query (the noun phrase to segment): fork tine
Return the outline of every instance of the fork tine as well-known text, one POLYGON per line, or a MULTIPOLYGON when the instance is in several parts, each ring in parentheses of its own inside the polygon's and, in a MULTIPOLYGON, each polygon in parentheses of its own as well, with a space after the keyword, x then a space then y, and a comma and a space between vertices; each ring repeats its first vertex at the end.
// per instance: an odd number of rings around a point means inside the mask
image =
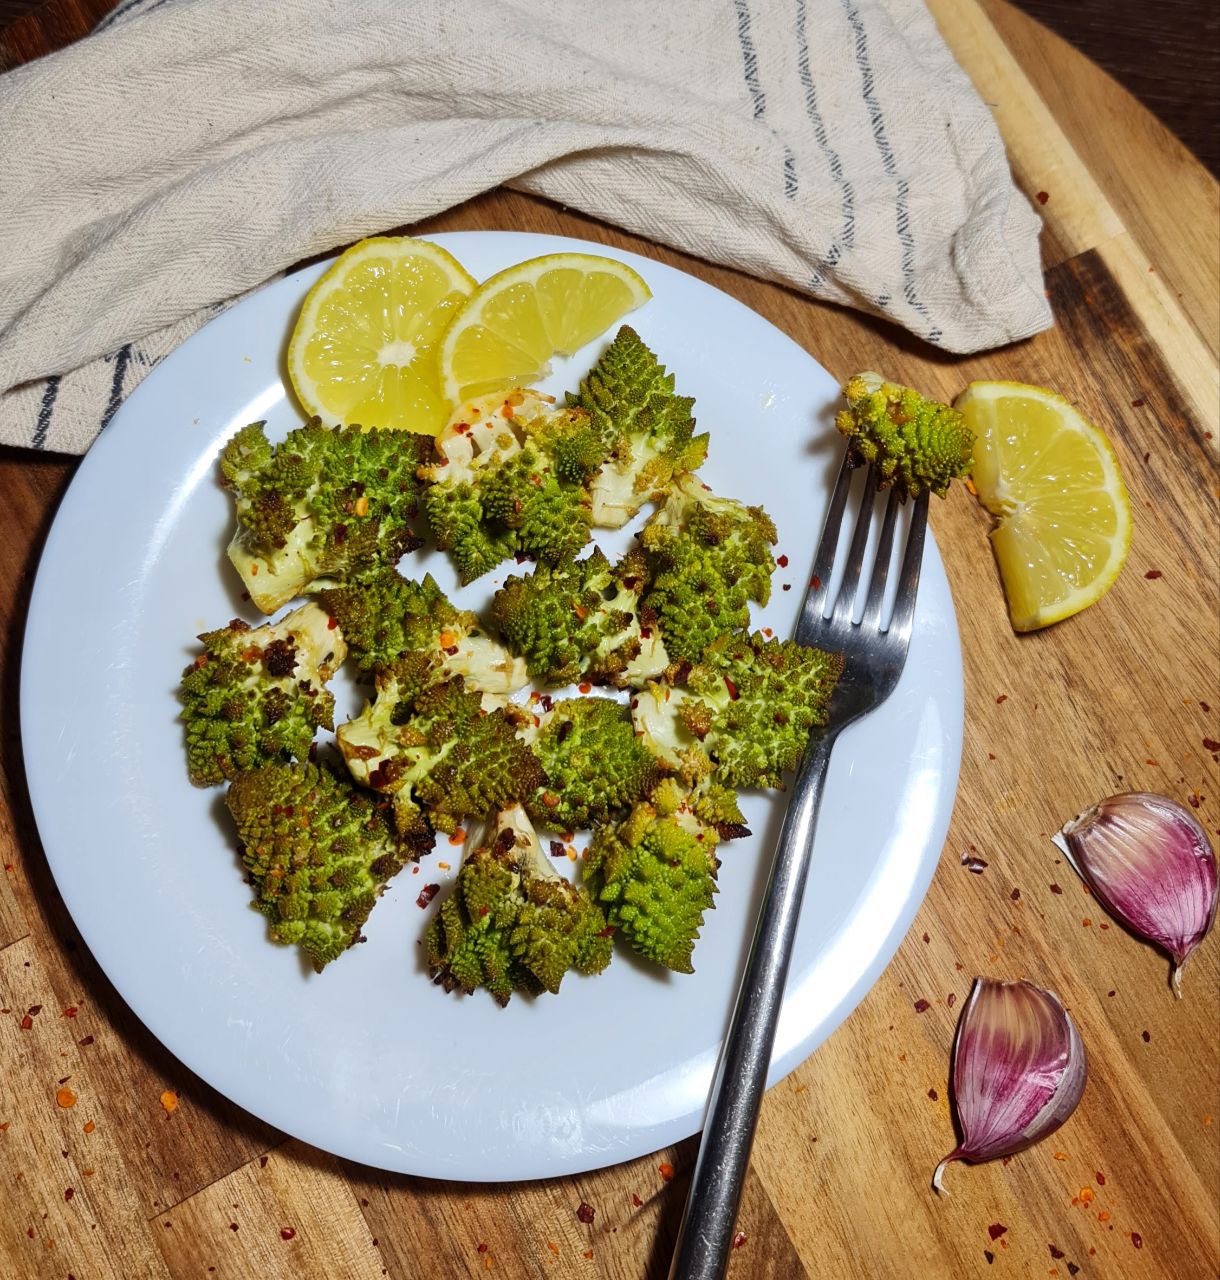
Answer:
POLYGON ((806 593, 801 622, 801 629, 814 627, 821 623, 825 597, 830 584, 844 511, 850 487, 853 468, 849 465, 849 455, 845 453, 828 508, 821 538, 815 556, 810 585, 806 593))
POLYGON ((900 640, 904 646, 909 642, 910 633, 920 575, 928 512, 929 496, 926 489, 916 501, 910 526, 893 614, 886 634, 900 640))
POLYGON ((878 629, 888 575, 898 511, 900 505, 897 489, 891 489, 886 506, 869 589, 861 625, 870 629, 878 629))
POLYGON ((870 466, 867 473, 864 489, 843 577, 832 615, 832 622, 837 625, 850 624, 856 601, 874 509, 874 503, 877 486, 877 474, 875 468, 870 466))

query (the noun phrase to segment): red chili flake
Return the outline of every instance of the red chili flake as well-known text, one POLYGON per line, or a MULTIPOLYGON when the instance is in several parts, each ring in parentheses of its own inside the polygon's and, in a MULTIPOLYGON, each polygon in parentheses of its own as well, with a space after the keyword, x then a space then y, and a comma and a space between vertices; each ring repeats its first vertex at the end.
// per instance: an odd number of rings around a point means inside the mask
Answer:
POLYGON ((986 1261, 989 1265, 993 1264, 995 1255, 989 1250, 984 1250, 983 1254, 986 1261))
POLYGON ((633 1192, 631 1197, 633 1206, 638 1208, 642 1206, 643 1202, 637 1194, 633 1192))
POLYGON ((931 1006, 928 1000, 921 998, 915 1001, 913 1007, 916 1013, 922 1014, 928 1010, 931 1006))
POLYGON ((582 1252, 582 1256, 587 1260, 591 1260, 594 1255, 593 1249, 589 1249, 582 1252))
POLYGON ((39 1004, 28 1007, 27 1014, 31 1017, 37 1016, 41 1011, 43 1006, 39 1004))
POLYGON ((956 998, 956 993, 950 992, 946 998, 946 1004, 950 1009, 955 1004, 956 998))
POLYGON ((78 1042, 79 1046, 86 1047, 94 1043, 94 1035, 87 1035, 78 1042))
POLYGON ((782 591, 791 591, 791 583, 782 583, 782 591))
POLYGON ((595 1211, 593 1207, 586 1202, 582 1200, 575 1212, 579 1221, 587 1225, 593 1224, 595 1215, 595 1211))
POLYGON ((1086 917, 1081 920, 1082 927, 1091 927, 1093 922, 1091 918, 1086 917))
POLYGON ((237 1232, 239 1229, 239 1224, 235 1222, 231 1222, 229 1225, 229 1229, 234 1232, 237 1232))
POLYGON ((26 1233, 28 1238, 32 1239, 35 1238, 35 1232, 33 1226, 27 1228, 26 1233))
POLYGON ((1140 1232, 1132 1231, 1130 1236, 1133 1247, 1140 1250, 1144 1244, 1140 1232))
POLYGON ((328 630, 333 630, 337 628, 337 620, 333 616, 329 618, 327 624, 328 630))
POLYGON ((76 1018, 78 1011, 78 1006, 70 1006, 63 1010, 61 1016, 71 1018, 76 1018))
POLYGON ((1020 901, 1021 895, 1019 888, 1014 887, 1010 895, 1010 899, 1014 902, 1020 901))
POLYGON ((466 837, 465 830, 459 827, 448 837, 448 843, 453 846, 461 845, 464 841, 466 837))
POLYGON ((599 932, 594 936, 601 938, 610 937, 615 933, 615 926, 609 925, 599 932))
POLYGON ((591 692, 592 686, 589 682, 582 682, 578 687, 578 691, 582 694, 588 694, 591 692))
POLYGON ((789 560, 786 554, 782 554, 776 558, 776 565, 783 568, 788 566, 789 560))
MULTIPOLYGON (((1205 714, 1210 714, 1211 707, 1207 702, 1200 700, 1198 704, 1205 714)), ((5 869, 11 869, 10 867, 5 869)))
POLYGON ((1008 694, 1002 694, 997 696, 995 700, 997 704, 1001 704, 1008 700, 1008 694))
POLYGON ((740 1249, 747 1241, 747 1234, 741 1231, 737 1231, 734 1236, 732 1242, 732 1249, 740 1249))
POLYGON ((922 935, 922 940, 924 944, 930 944, 930 935, 925 931, 922 935))
POLYGON ((1162 571, 1158 569, 1150 569, 1144 575, 1145 579, 1152 580, 1160 579, 1163 575, 1162 571))
POLYGON ((1188 796, 1189 803, 1195 808, 1199 808, 1203 797, 1201 792, 1197 789, 1188 796))
POLYGON ((1051 883, 1049 887, 1052 893, 1058 895, 1063 895, 1063 888, 1056 883, 1051 883))
POLYGON ((1151 1038, 1149 1031, 1143 1030, 1141 1033, 1141 1038, 1145 1043, 1149 1043, 1151 1038))
POLYGON ((89 1120, 83 1125, 83 1130, 86 1134, 90 1134, 95 1131, 95 1123, 93 1120, 89 1120))
POLYGON ((928 1098, 934 1102, 938 1101, 938 1092, 934 1088, 930 1088, 927 1093, 928 1098))
POLYGON ((818 575, 814 575, 811 580, 811 587, 815 590, 821 589, 822 581, 818 575))
POLYGON ((290 1227, 285 1227, 280 1230, 281 1239, 287 1241, 288 1241, 294 1238, 296 1233, 295 1229, 290 1227))
POLYGON ((663 1162, 658 1166, 658 1170, 662 1179, 667 1182, 671 1180, 674 1176, 674 1167, 668 1162, 663 1162))
POLYGON ((22 1018, 19 1024, 20 1030, 31 1030, 33 1024, 31 1016, 27 1014, 22 1017, 22 1018))
POLYGON ((961 865, 974 874, 981 874, 989 865, 986 861, 978 857, 967 854, 963 854, 961 860, 961 865))
POLYGON ((1006 1233, 1007 1229, 1006 1225, 997 1222, 988 1225, 988 1232, 992 1241, 996 1240, 1006 1233))
POLYGON ((1074 1276, 1078 1274, 1081 1269, 1078 1265, 1070 1261, 1067 1264, 1067 1268, 1070 1276, 1074 1276))
POLYGON ((737 687, 731 679, 726 674, 723 678, 731 700, 734 701, 738 700, 739 694, 737 687))
POLYGON ((1040 205, 1044 205, 1048 202, 1050 197, 1048 192, 1044 191, 1040 191, 1036 193, 1036 198, 1040 205))
POLYGON ((564 857, 566 852, 564 844, 557 840, 551 840, 549 843, 549 852, 552 857, 564 857))
POLYGON ((651 639, 651 629, 646 627, 641 627, 640 632, 641 639, 651 639))
POLYGON ((1142 397, 1131 401, 1131 407, 1139 408, 1145 406, 1146 400, 1142 397))
POLYGON ((477 1252, 481 1254, 488 1252, 488 1246, 486 1242, 480 1242, 476 1247, 477 1252))
POLYGON ((416 905, 422 909, 427 907, 441 887, 439 884, 425 884, 421 890, 417 898, 416 905))
POLYGON ((1202 740, 1202 745, 1205 750, 1209 752, 1220 752, 1220 741, 1205 737, 1202 740))
POLYGON ((1095 1179, 1099 1186, 1103 1186, 1107 1183, 1104 1174, 1098 1170, 1095 1174, 1095 1179))
POLYGON ((549 1240, 548 1239, 547 1244, 548 1249, 556 1256, 559 1256, 560 1250, 556 1242, 549 1240))

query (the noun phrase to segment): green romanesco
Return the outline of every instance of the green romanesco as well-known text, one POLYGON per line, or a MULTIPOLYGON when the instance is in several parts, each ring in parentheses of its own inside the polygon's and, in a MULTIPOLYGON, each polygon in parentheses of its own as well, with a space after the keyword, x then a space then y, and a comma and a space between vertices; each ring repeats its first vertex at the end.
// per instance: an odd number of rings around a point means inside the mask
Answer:
POLYGON ((637 804, 625 821, 601 825, 595 832, 583 864, 583 876, 617 935, 644 957, 674 971, 692 973, 691 955, 706 911, 713 907, 718 863, 714 853, 720 840, 747 833, 733 793, 718 785, 714 796, 703 795, 700 802, 670 778, 656 787, 649 801, 637 804), (721 821, 709 821, 704 815, 710 812, 721 821), (737 822, 722 821, 733 815, 737 822))
POLYGON ((345 658, 346 649, 342 632, 332 627, 326 613, 312 602, 290 613, 279 621, 254 628, 236 618, 227 627, 200 635, 204 650, 183 673, 181 688, 189 775, 195 786, 212 786, 263 764, 306 758, 317 728, 333 728, 334 698, 324 686, 345 658))
POLYGON ((546 780, 525 803, 534 820, 561 831, 586 828, 628 807, 651 789, 660 776, 657 762, 636 737, 628 708, 608 698, 586 697, 557 701, 524 736, 531 742, 546 780))
POLYGON ((633 717, 642 741, 666 767, 685 779, 696 780, 711 771, 703 763, 709 761, 720 781, 732 787, 779 787, 784 772, 796 766, 814 729, 825 722, 829 700, 842 669, 842 657, 788 641, 768 640, 756 634, 725 637, 708 648, 701 662, 692 666, 678 686, 652 684, 633 699, 633 717))
POLYGON ((630 326, 623 326, 575 393, 568 396, 568 404, 586 410, 599 437, 610 450, 610 457, 591 482, 592 520, 596 527, 618 528, 628 522, 646 502, 663 499, 677 476, 696 470, 706 459, 708 436, 693 437, 693 399, 674 394, 674 379, 630 326))
POLYGON ((883 380, 879 374, 865 372, 851 377, 843 391, 849 407, 836 414, 836 428, 848 439, 851 458, 855 464, 875 464, 880 488, 893 485, 901 494, 914 498, 926 489, 943 497, 953 479, 967 475, 971 467, 974 438, 961 412, 947 405, 926 398, 910 388, 883 380))
POLYGON ((526 716, 519 708, 498 706, 486 712, 479 693, 467 688, 461 676, 431 684, 415 656, 409 656, 378 671, 375 700, 353 721, 338 726, 336 741, 353 777, 360 785, 391 795, 398 829, 414 848, 431 848, 433 828, 452 833, 462 821, 484 818, 491 810, 506 807, 533 794, 546 780, 537 759, 517 733, 517 718, 526 716))
POLYGON ((765 604, 770 596, 770 578, 775 566, 772 547, 778 536, 773 522, 763 509, 716 496, 694 476, 685 476, 675 484, 664 506, 646 524, 640 534, 652 581, 643 602, 657 617, 670 659, 694 662, 716 638, 749 626, 749 601, 765 604))
POLYGON ((552 568, 540 565, 533 574, 509 577, 492 601, 491 616, 509 649, 523 657, 531 677, 555 686, 583 679, 624 687, 641 684, 664 673, 670 662, 654 618, 641 607, 640 596, 646 584, 646 564, 637 550, 613 567, 598 548, 589 557, 552 568))
POLYGON ((557 993, 565 973, 597 974, 611 961, 611 939, 605 916, 586 891, 559 877, 543 854, 537 836, 523 810, 515 806, 495 816, 487 835, 465 859, 455 886, 424 934, 427 963, 435 981, 449 991, 456 988, 467 994, 482 986, 503 1006, 514 991, 557 993))
POLYGON ((327 767, 302 763, 267 765, 236 777, 225 798, 241 843, 241 856, 255 892, 255 906, 268 918, 271 937, 277 942, 298 945, 318 971, 359 940, 362 928, 386 882, 404 865, 408 851, 394 830, 387 806, 327 767))
POLYGON ((406 552, 420 544, 409 523, 417 511, 420 488, 416 469, 431 453, 431 440, 405 431, 381 430, 362 431, 357 427, 326 428, 315 418, 275 446, 268 442, 261 422, 244 427, 226 445, 219 456, 223 485, 235 495, 238 527, 227 552, 256 607, 268 614, 296 596, 378 564, 393 565, 406 552))
POLYGON ((382 568, 347 583, 321 592, 318 600, 340 627, 356 665, 363 671, 375 671, 412 653, 429 656, 437 681, 456 675, 463 676, 469 689, 492 694, 510 694, 528 684, 527 666, 484 632, 475 613, 454 608, 430 574, 418 582, 404 578, 393 568, 382 568))
POLYGON ((511 556, 532 556, 543 564, 556 565, 573 558, 589 540, 591 515, 588 482, 606 454, 583 409, 555 409, 551 399, 529 389, 482 396, 462 406, 435 442, 436 462, 420 467, 420 477, 430 482, 422 501, 439 547, 452 555, 463 583, 468 583, 511 556))

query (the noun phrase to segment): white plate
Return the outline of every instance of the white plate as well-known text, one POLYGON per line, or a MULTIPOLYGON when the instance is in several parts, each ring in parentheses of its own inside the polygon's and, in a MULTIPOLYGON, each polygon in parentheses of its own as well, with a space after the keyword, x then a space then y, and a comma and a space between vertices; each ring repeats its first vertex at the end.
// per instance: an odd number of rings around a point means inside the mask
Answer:
MULTIPOLYGON (((461 852, 446 845, 394 881, 366 925, 367 940, 320 975, 305 972, 294 949, 271 946, 239 870, 219 791, 194 790, 186 776, 175 691, 197 632, 251 611, 224 556, 233 516, 214 475, 220 446, 242 424, 261 418, 279 435, 299 420, 280 380, 281 352, 298 305, 325 262, 273 284, 208 324, 147 376, 82 463, 48 537, 29 612, 21 687, 22 733, 33 805, 54 876, 86 942, 125 1000, 172 1052, 216 1089, 271 1124, 328 1151, 385 1169, 464 1180, 529 1179, 584 1171, 648 1153, 697 1131, 784 801, 775 793, 743 797, 754 836, 725 847, 718 900, 696 948, 694 976, 660 974, 622 953, 600 978, 568 977, 560 997, 516 998, 502 1011, 483 992, 464 1000, 428 983, 416 944, 431 913, 415 905, 422 885, 451 880, 461 852)), ((895 951, 924 895, 948 827, 960 756, 964 696, 955 616, 941 561, 929 538, 909 660, 894 696, 840 738, 832 759, 813 865, 772 1064, 772 1083, 806 1057, 857 1005, 895 951)), ((768 507, 780 530, 773 599, 754 623, 791 634, 839 454, 830 421, 837 383, 790 339, 728 295, 665 265, 598 245, 522 233, 470 232, 435 236, 479 278, 529 256, 569 249, 612 254, 638 269, 655 295, 630 321, 673 371, 712 441, 703 477, 715 490, 768 507)), ((485 602, 504 570, 459 593, 447 560, 432 550, 407 559, 404 569, 428 569, 465 605, 485 602)), ((557 366, 545 389, 568 389, 596 357, 596 345, 557 366)), ((353 690, 338 685, 339 714, 359 709, 353 690)), ((628 537, 599 537, 612 555, 628 537)))

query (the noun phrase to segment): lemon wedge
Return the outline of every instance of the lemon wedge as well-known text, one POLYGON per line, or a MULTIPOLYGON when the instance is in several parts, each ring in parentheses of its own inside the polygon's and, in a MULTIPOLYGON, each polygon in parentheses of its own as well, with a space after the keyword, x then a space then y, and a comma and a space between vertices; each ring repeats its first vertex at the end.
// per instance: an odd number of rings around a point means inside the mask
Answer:
POLYGON ((439 374, 437 349, 445 328, 477 283, 447 251, 429 242, 406 237, 375 237, 361 241, 343 253, 307 294, 289 343, 287 363, 292 386, 303 409, 329 425, 358 424, 366 428, 398 428, 434 435, 448 420, 450 405, 439 374))
POLYGON ((1012 626, 1019 632, 1033 631, 1067 618, 1099 600, 1117 579, 1129 549, 1132 519, 1129 500, 1115 455, 1107 438, 1060 395, 1040 387, 999 381, 971 383, 954 404, 976 435, 972 478, 979 500, 997 520, 991 538, 1007 598, 1012 626))
POLYGON ((561 253, 527 260, 492 276, 474 291, 454 317, 441 342, 440 363, 444 393, 453 404, 511 386, 529 385, 546 374, 553 355, 573 353, 651 297, 650 289, 636 271, 615 259, 576 253, 561 253))

